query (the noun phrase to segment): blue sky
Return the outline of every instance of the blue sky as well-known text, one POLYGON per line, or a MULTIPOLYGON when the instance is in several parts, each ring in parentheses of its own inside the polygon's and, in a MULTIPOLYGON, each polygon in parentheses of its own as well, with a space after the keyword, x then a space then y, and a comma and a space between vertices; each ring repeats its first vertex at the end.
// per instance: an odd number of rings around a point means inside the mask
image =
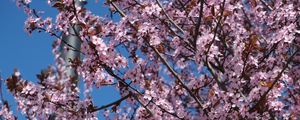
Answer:
MULTIPOLYGON (((51 47, 52 43, 55 38, 48 35, 44 33, 37 33, 35 32, 31 35, 30 35, 24 31, 24 21, 26 20, 27 16, 22 9, 17 7, 14 0, 2 0, 0 6, 0 16, 1 14, 0 23, 1 28, 0 31, 0 72, 3 79, 5 79, 12 74, 14 68, 18 68, 21 72, 24 79, 36 82, 36 74, 49 65, 54 64, 54 59, 51 47)), ((92 94, 94 97, 94 103, 98 106, 117 100, 119 96, 116 91, 112 88, 105 88, 105 87, 98 90, 94 90, 92 94)), ((45 11, 46 15, 54 17, 57 12, 56 10, 47 5, 47 0, 33 0, 33 8, 45 11)), ((86 7, 94 12, 94 14, 100 15, 109 14, 106 7, 105 9, 102 3, 95 4, 93 0, 89 0, 89 4, 86 7)), ((18 118, 22 120, 25 119, 20 113, 19 111, 16 111, 16 105, 13 98, 9 92, 5 88, 4 86, 3 91, 4 98, 9 101, 9 103, 14 110, 14 114, 18 116, 18 118)), ((55 18, 52 19, 55 20, 55 18)))

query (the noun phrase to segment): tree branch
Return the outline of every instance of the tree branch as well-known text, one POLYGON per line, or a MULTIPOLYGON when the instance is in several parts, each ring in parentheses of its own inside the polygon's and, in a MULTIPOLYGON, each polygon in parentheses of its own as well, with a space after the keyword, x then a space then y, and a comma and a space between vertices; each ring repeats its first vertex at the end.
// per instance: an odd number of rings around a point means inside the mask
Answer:
MULTIPOLYGON (((204 108, 202 103, 201 103, 199 98, 197 98, 189 88, 185 85, 183 81, 178 75, 172 67, 171 69, 171 67, 167 62, 160 54, 158 50, 154 47, 150 45, 149 45, 154 51, 156 53, 163 63, 167 68, 174 76, 179 82, 183 87, 191 96, 197 103, 201 108, 204 108)), ((208 114, 206 110, 205 108, 204 111, 206 114, 207 116, 208 114)))
POLYGON ((270 10, 273 11, 273 8, 267 4, 264 0, 260 0, 263 4, 265 6, 270 10))
POLYGON ((120 99, 106 105, 104 105, 100 107, 97 108, 93 108, 90 112, 94 112, 107 108, 111 106, 120 104, 123 100, 125 100, 131 96, 131 93, 129 93, 129 94, 121 98, 120 99))
MULTIPOLYGON (((201 0, 201 2, 199 16, 196 26, 194 31, 195 33, 194 34, 194 38, 193 36, 194 40, 194 44, 193 42, 195 49, 196 47, 196 43, 198 38, 199 30, 201 23, 201 22, 203 15, 204 1, 205 0, 201 0)), ((200 34, 201 36, 201 31, 200 34)))
POLYGON ((166 12, 159 0, 156 0, 156 2, 162 10, 165 15, 172 24, 182 33, 184 33, 184 30, 176 24, 173 20, 173 19, 170 18, 170 17, 166 12))
POLYGON ((213 40, 209 43, 209 47, 207 51, 206 52, 206 58, 205 63, 208 68, 209 71, 212 75, 216 81, 218 85, 222 90, 227 91, 227 90, 224 84, 222 83, 220 78, 216 75, 214 70, 211 66, 208 60, 208 54, 210 50, 210 49, 214 42, 216 38, 218 30, 218 26, 219 27, 221 23, 222 17, 224 13, 225 1, 227 0, 223 0, 221 10, 221 14, 218 20, 214 33, 213 40))

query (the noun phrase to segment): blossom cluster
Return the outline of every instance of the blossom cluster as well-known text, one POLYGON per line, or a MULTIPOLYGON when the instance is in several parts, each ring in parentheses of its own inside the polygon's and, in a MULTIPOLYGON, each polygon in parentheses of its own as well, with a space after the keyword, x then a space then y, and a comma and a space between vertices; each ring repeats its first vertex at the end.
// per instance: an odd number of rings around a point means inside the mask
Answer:
MULTIPOLYGON (((104 4, 108 6, 111 12, 117 14, 121 17, 117 22, 109 17, 103 17, 93 14, 89 9, 74 5, 74 0, 49 1, 50 5, 59 10, 55 23, 48 17, 44 21, 30 5, 30 0, 19 0, 25 11, 29 15, 25 25, 26 30, 30 33, 35 30, 42 30, 57 38, 53 48, 57 63, 56 69, 52 68, 45 73, 41 73, 41 81, 38 85, 24 80, 15 73, 12 77, 7 79, 8 88, 18 102, 18 108, 29 118, 47 118, 54 113, 58 118, 75 119, 96 119, 98 111, 102 112, 108 119, 201 119, 300 119, 300 99, 299 95, 300 85, 299 78, 300 68, 300 32, 300 2, 296 0, 206 0, 107 0, 104 4), (80 38, 81 48, 78 52, 82 55, 81 59, 72 60, 74 65, 64 66, 57 48, 64 42, 56 34, 60 32, 80 38), (101 88, 108 85, 118 90, 121 98, 103 107, 97 107, 92 102, 94 97, 89 95, 89 90, 101 88), (82 101, 78 97, 79 89, 65 73, 65 66, 74 68, 85 84, 86 99, 82 101), (81 28, 79 32, 74 34, 68 32, 76 26, 81 28)), ((10 114, 4 106, 1 113, 10 114)), ((71 48, 63 50, 70 50, 73 46, 66 46, 71 48)))

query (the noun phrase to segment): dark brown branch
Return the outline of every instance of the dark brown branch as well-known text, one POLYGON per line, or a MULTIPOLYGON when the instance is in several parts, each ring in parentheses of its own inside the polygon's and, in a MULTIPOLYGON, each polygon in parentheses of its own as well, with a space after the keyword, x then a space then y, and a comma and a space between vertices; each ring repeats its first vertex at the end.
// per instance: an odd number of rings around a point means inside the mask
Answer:
POLYGON ((273 8, 267 4, 264 0, 260 0, 263 4, 265 6, 270 10, 273 11, 273 8))
POLYGON ((184 30, 178 26, 175 22, 176 21, 172 21, 174 20, 170 18, 170 17, 166 12, 159 0, 156 0, 156 2, 162 10, 165 15, 172 24, 182 33, 184 33, 184 30))
POLYGON ((79 17, 78 19, 78 15, 76 9, 76 1, 74 0, 72 1, 73 11, 73 12, 78 22, 80 22, 79 17))
MULTIPOLYGON (((194 43, 193 44, 196 49, 196 43, 198 38, 200 25, 201 25, 201 21, 203 16, 204 0, 201 0, 200 10, 199 13, 199 17, 194 31, 195 33, 194 34, 194 38, 193 36, 194 40, 194 43)), ((200 34, 201 36, 201 31, 200 34)))
POLYGON ((213 40, 209 43, 209 47, 207 51, 206 52, 206 58, 205 63, 208 68, 209 72, 211 73, 213 77, 216 81, 218 85, 222 90, 227 91, 226 87, 225 86, 222 82, 221 80, 216 74, 214 70, 208 60, 208 54, 210 50, 210 49, 214 42, 216 38, 219 26, 221 25, 221 21, 224 13, 225 1, 227 0, 223 0, 221 10, 221 15, 219 17, 214 33, 213 40))
POLYGON ((108 0, 108 1, 117 11, 120 15, 121 17, 125 17, 126 16, 124 12, 111 0, 108 0))
POLYGON ((147 107, 147 105, 145 105, 140 101, 136 95, 133 95, 133 97, 137 102, 138 100, 138 103, 142 105, 142 108, 143 106, 150 115, 148 116, 152 116, 153 114, 147 107))
POLYGON ((95 112, 109 107, 114 105, 118 105, 124 100, 125 100, 131 96, 130 92, 129 94, 121 98, 120 99, 106 105, 104 105, 100 107, 92 109, 90 112, 95 112))
MULTIPOLYGON (((163 63, 167 68, 179 82, 184 89, 187 90, 187 91, 191 96, 197 103, 200 107, 201 108, 203 108, 203 104, 201 103, 199 98, 197 98, 189 88, 185 85, 183 81, 178 75, 172 67, 171 69, 171 67, 167 62, 160 54, 159 52, 155 47, 151 46, 150 46, 158 56, 163 63)), ((208 111, 207 113, 206 109, 203 109, 206 115, 208 116, 208 111)))
MULTIPOLYGON (((115 74, 111 68, 106 65, 102 64, 102 67, 112 76, 118 80, 121 84, 126 86, 127 87, 128 87, 136 92, 141 95, 142 95, 142 93, 138 91, 138 90, 134 88, 124 81, 125 80, 115 74)), ((150 113, 151 116, 152 114, 152 112, 147 108, 148 107, 144 105, 138 98, 135 93, 131 93, 131 94, 136 101, 140 104, 146 109, 148 113, 150 113)))
MULTIPOLYGON (((84 55, 85 55, 83 52, 77 49, 73 46, 69 44, 63 39, 59 37, 59 36, 54 33, 50 31, 47 33, 51 33, 49 34, 52 35, 56 37, 58 39, 62 40, 63 43, 67 45, 67 46, 71 48, 71 50, 78 52, 84 55)), ((46 29, 40 27, 38 28, 37 29, 47 32, 46 29)))
MULTIPOLYGON (((143 95, 142 93, 128 84, 129 83, 124 82, 124 79, 123 79, 115 74, 112 70, 112 69, 105 65, 102 65, 108 73, 119 81, 121 82, 121 84, 125 85, 125 86, 130 88, 136 92, 141 95, 143 95)), ((134 96, 134 100, 135 98, 137 102, 138 101, 148 112, 152 114, 150 110, 148 109, 146 105, 142 104, 138 98, 136 97, 135 93, 130 93, 134 96)), ((159 106, 158 106, 161 110, 167 112, 167 113, 180 119, 181 119, 177 114, 168 112, 168 111, 159 106)), ((153 101, 149 101, 152 103, 156 105, 153 101)))

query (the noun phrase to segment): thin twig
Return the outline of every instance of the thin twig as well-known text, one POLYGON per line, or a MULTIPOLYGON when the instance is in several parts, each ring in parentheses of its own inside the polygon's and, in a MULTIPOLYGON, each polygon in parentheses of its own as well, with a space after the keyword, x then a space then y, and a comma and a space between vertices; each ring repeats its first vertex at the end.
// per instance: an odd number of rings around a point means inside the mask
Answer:
POLYGON ((131 96, 130 92, 129 94, 121 98, 120 99, 106 105, 104 105, 100 107, 92 109, 90 112, 94 112, 107 108, 111 106, 120 104, 123 100, 125 100, 131 96))
POLYGON ((273 8, 267 4, 264 0, 260 0, 263 4, 265 6, 270 10, 273 11, 273 8))
POLYGON ((109 3, 113 5, 113 6, 118 12, 121 16, 122 17, 126 17, 125 13, 113 2, 111 1, 113 0, 108 0, 109 3))
MULTIPOLYGON (((202 103, 201 103, 199 98, 196 97, 193 93, 184 83, 182 79, 178 76, 177 71, 176 73, 174 69, 173 71, 173 67, 172 69, 171 67, 167 62, 160 54, 159 52, 155 47, 151 46, 150 46, 158 56, 161 60, 163 63, 167 68, 174 76, 179 82, 183 87, 188 92, 201 108, 204 108, 202 103)), ((208 116, 206 109, 204 109, 204 111, 208 116)))
POLYGON ((172 24, 182 33, 184 33, 184 30, 176 24, 173 20, 173 19, 170 18, 170 17, 165 10, 159 0, 156 0, 157 3, 162 10, 165 15, 172 24))
POLYGON ((206 58, 205 63, 207 66, 209 71, 212 75, 216 81, 218 85, 222 90, 227 91, 226 87, 225 86, 221 81, 221 79, 217 76, 215 72, 211 66, 208 60, 208 54, 211 48, 211 47, 216 39, 217 34, 218 30, 219 27, 221 23, 222 17, 224 13, 225 1, 227 0, 223 0, 222 6, 221 9, 221 14, 218 20, 214 33, 213 40, 209 43, 209 47, 207 51, 206 52, 206 58))
MULTIPOLYGON (((194 43, 193 43, 195 48, 196 48, 196 44, 198 37, 199 30, 201 23, 201 22, 203 15, 204 1, 205 0, 201 0, 201 2, 199 16, 196 26, 194 32, 195 32, 194 35, 194 43)), ((201 31, 200 34, 201 36, 201 31)))
POLYGON ((52 35, 56 37, 56 38, 60 40, 69 47, 72 48, 71 50, 78 52, 84 55, 85 55, 83 52, 77 49, 73 46, 69 44, 63 39, 59 37, 59 36, 54 33, 50 31, 48 32, 46 29, 39 27, 37 29, 50 33, 50 35, 52 35))
POLYGON ((148 109, 150 108, 146 108, 148 107, 142 103, 135 94, 134 96, 133 94, 133 98, 137 101, 138 101, 138 103, 142 105, 147 111, 150 115, 151 116, 154 114, 148 109))

